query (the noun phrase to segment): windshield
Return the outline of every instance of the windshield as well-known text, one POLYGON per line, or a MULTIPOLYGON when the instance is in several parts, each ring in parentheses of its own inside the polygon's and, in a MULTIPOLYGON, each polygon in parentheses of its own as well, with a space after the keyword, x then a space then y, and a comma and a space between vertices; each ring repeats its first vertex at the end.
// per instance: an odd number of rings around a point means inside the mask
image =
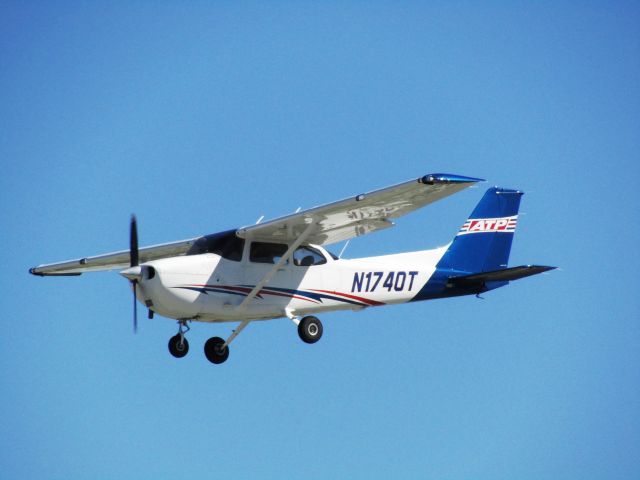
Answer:
POLYGON ((241 261, 245 241, 237 236, 234 229, 227 231, 202 237, 196 241, 187 254, 188 255, 194 255, 206 253, 214 253, 228 260, 237 261, 241 261))

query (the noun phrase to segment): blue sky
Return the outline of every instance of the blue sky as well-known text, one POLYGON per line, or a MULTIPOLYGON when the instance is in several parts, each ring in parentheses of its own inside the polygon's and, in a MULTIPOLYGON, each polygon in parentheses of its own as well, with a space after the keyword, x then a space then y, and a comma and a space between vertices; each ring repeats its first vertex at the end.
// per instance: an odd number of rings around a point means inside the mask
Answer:
POLYGON ((637 296, 640 114, 640 8, 637 2, 431 2, 274 2, 270 4, 218 2, 77 2, 1 2, 0 7, 0 212, 4 333, 0 339, 0 478, 178 478, 218 475, 233 478, 634 478, 640 476, 640 310, 637 296), (430 248, 447 243, 489 185, 525 190, 510 262, 559 265, 560 271, 523 280, 478 299, 471 297, 324 315, 325 337, 313 347, 299 341, 293 324, 286 319, 250 325, 234 343, 229 361, 221 367, 209 364, 200 350, 207 337, 230 334, 231 325, 194 324, 189 336, 192 352, 180 361, 169 356, 165 343, 177 331, 173 320, 142 318, 138 336, 131 334, 131 296, 127 282, 114 272, 44 280, 26 274, 33 265, 127 248, 129 214, 138 214, 141 244, 160 243, 236 227, 423 175, 443 171, 485 178, 489 181, 400 220, 397 227, 351 242, 346 257, 430 248))

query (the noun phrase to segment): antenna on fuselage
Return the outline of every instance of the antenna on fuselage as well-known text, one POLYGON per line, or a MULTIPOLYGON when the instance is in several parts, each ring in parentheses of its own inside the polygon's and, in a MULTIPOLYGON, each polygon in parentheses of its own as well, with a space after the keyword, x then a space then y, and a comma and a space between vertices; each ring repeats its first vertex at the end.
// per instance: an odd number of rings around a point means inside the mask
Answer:
POLYGON ((264 219, 264 215, 261 215, 256 222, 256 224, 258 224, 264 219))

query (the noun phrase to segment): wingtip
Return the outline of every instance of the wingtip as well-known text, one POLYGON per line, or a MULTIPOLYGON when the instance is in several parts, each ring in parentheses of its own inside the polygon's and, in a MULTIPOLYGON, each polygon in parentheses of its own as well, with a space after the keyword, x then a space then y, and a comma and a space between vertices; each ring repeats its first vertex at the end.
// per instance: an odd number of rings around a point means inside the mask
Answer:
POLYGON ((437 184, 450 184, 455 183, 459 184, 464 183, 475 183, 487 181, 484 179, 453 174, 441 173, 432 173, 424 176, 419 179, 420 182, 430 185, 437 184))
POLYGON ((36 271, 36 268, 38 267, 33 267, 29 269, 29 273, 36 276, 43 276, 43 274, 39 272, 36 271))
POLYGON ((36 276, 43 277, 56 277, 75 276, 79 276, 83 273, 79 272, 59 273, 52 272, 48 272, 46 273, 44 272, 38 271, 36 270, 40 267, 33 267, 29 269, 29 273, 36 276))

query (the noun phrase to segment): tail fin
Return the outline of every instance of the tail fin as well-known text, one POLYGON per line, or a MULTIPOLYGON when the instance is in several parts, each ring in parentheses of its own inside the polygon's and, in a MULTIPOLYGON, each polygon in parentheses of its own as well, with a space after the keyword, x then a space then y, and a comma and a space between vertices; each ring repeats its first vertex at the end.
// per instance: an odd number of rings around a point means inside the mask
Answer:
POLYGON ((467 221, 463 225, 439 263, 438 269, 472 273, 488 272, 507 268, 508 260, 516 225, 521 196, 524 192, 494 187, 487 190, 467 221))

